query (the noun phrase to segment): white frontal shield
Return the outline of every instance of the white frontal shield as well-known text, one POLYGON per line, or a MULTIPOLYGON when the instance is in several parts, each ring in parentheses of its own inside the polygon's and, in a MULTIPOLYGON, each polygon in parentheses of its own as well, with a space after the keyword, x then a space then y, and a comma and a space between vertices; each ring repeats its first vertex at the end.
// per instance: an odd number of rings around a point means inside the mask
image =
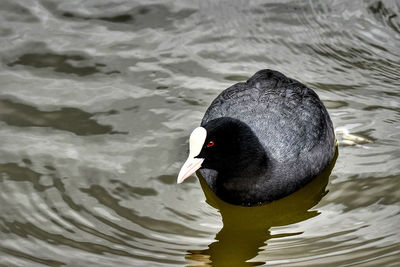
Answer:
POLYGON ((201 151, 207 136, 207 132, 205 128, 201 127, 196 127, 193 131, 190 136, 189 143, 189 155, 186 161, 182 167, 180 171, 177 180, 177 184, 181 183, 188 177, 199 169, 204 159, 199 158, 195 158, 201 151))

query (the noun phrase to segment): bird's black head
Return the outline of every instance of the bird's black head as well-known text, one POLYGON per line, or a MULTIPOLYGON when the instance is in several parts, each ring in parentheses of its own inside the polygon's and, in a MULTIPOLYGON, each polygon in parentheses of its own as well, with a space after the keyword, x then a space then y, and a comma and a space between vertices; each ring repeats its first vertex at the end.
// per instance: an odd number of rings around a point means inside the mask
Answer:
POLYGON ((243 176, 244 172, 251 172, 253 165, 260 161, 265 161, 265 152, 257 137, 248 125, 239 120, 227 117, 222 117, 210 121, 202 125, 207 131, 207 136, 200 153, 195 158, 203 158, 202 168, 214 169, 220 173, 231 176, 243 176))
POLYGON ((257 175, 260 172, 265 168, 267 159, 265 151, 258 138, 248 125, 239 120, 227 117, 222 117, 203 123, 201 127, 196 128, 191 134, 189 143, 190 147, 189 157, 182 167, 176 182, 180 183, 200 168, 212 169, 217 171, 220 177, 227 177, 231 178, 257 175))

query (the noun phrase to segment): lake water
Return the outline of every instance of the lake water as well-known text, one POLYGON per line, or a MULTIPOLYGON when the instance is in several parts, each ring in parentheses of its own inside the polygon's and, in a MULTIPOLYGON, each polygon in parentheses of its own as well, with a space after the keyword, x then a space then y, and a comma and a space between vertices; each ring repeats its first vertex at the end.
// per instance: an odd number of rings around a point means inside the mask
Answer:
POLYGON ((40 0, 1 0, 0 10, 0 266, 242 266, 265 265, 300 266, 397 266, 400 258, 400 1, 144 1, 114 0, 62 1, 40 0), (339 154, 334 169, 288 198, 257 208, 231 207, 204 193, 198 178, 192 177, 180 185, 176 185, 176 176, 187 155, 189 134, 199 123, 210 102, 224 89, 236 82, 245 80, 263 67, 278 70, 314 89, 325 103, 335 126, 339 143, 339 154))

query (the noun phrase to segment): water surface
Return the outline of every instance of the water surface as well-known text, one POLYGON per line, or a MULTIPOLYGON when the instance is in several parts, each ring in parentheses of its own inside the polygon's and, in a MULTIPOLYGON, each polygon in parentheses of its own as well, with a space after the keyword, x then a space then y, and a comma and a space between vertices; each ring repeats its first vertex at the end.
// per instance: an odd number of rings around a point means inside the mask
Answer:
POLYGON ((400 10, 399 1, 232 1, 149 1, 145 2, 122 0, 104 1, 2 0, 0 11, 0 266, 220 266, 287 265, 294 266, 326 265, 395 266, 400 258, 400 10), (210 102, 224 89, 264 68, 276 69, 310 86, 318 93, 330 112, 340 145, 335 167, 292 196, 259 208, 247 209, 221 204, 210 195, 206 198, 198 178, 191 178, 181 185, 176 185, 176 176, 187 154, 187 139, 192 129, 197 126, 210 102))

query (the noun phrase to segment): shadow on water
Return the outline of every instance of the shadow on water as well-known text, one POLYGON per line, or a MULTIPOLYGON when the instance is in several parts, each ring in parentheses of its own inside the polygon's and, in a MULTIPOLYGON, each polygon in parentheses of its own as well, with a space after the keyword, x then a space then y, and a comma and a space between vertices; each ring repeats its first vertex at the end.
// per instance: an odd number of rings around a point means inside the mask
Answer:
POLYGON ((400 33, 400 22, 398 14, 393 10, 389 7, 386 7, 384 3, 381 1, 377 1, 372 3, 368 6, 368 11, 369 11, 374 15, 377 20, 378 21, 388 26, 398 33, 400 33))
MULTIPOLYGON (((47 5, 51 11, 64 19, 104 22, 106 27, 117 30, 129 30, 127 31, 138 30, 148 28, 165 28, 172 27, 175 20, 182 20, 193 14, 196 10, 187 9, 183 9, 179 11, 172 11, 164 5, 155 4, 141 5, 127 9, 122 12, 118 12, 113 14, 109 12, 109 8, 106 12, 99 10, 97 15, 86 15, 78 12, 70 11, 63 11, 58 8, 51 5, 47 5)), ((110 7, 114 5, 111 3, 110 7)))
POLYGON ((71 74, 76 75, 82 77, 96 74, 100 73, 109 75, 121 72, 117 70, 106 70, 106 65, 102 63, 94 63, 89 56, 78 54, 58 54, 53 52, 47 51, 49 52, 31 53, 23 54, 16 60, 7 64, 10 67, 20 66, 27 67, 32 67, 38 69, 47 68, 51 69, 56 72, 66 74, 71 74))
POLYGON ((216 241, 210 244, 207 249, 198 251, 193 250, 189 250, 186 259, 191 263, 187 266, 196 266, 200 263, 215 266, 256 266, 264 264, 266 262, 247 262, 257 256, 269 239, 278 238, 302 234, 302 232, 294 233, 285 233, 274 235, 271 234, 270 229, 272 227, 289 225, 307 220, 320 214, 317 210, 309 210, 314 206, 327 194, 326 187, 328 183, 331 172, 335 164, 338 154, 338 149, 336 153, 334 160, 325 170, 322 174, 317 177, 306 186, 294 193, 284 198, 261 206, 251 207, 246 207, 231 205, 219 199, 210 189, 201 174, 197 172, 201 185, 206 197, 206 202, 220 211, 222 218, 223 226, 219 233, 215 236, 216 241))
POLYGON ((123 133, 114 131, 112 127, 108 125, 103 125, 98 123, 92 118, 94 114, 83 111, 79 109, 66 107, 53 111, 42 111, 32 106, 20 103, 16 103, 12 101, 4 99, 0 99, 0 120, 8 124, 9 125, 21 127, 49 127, 60 130, 68 131, 82 136, 106 134, 119 134, 123 133))
POLYGON ((39 19, 26 7, 17 3, 14 3, 17 1, 2 1, 1 6, 0 14, 4 20, 10 23, 11 22, 20 22, 31 23, 35 23, 39 22, 39 19))
POLYGON ((19 166, 18 164, 14 163, 3 163, 5 164, 0 164, 0 182, 3 182, 4 179, 11 180, 19 182, 30 182, 36 191, 41 192, 51 187, 47 186, 40 183, 40 180, 41 174, 34 171, 29 168, 19 166))

